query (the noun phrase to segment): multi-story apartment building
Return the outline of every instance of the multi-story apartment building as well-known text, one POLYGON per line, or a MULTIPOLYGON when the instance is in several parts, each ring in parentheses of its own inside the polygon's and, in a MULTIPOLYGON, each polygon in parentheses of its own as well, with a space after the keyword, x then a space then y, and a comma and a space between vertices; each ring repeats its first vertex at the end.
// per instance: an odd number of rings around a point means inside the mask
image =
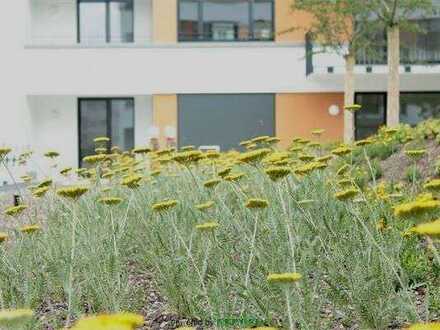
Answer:
MULTIPOLYGON (((8 160, 11 167, 17 154, 28 149, 35 150, 34 160, 20 171, 34 171, 43 174, 48 161, 41 155, 47 150, 61 151, 60 166, 78 166, 82 157, 93 152, 93 137, 110 136, 113 144, 127 150, 137 145, 146 145, 151 137, 158 137, 162 147, 174 140, 179 145, 218 146, 223 150, 236 147, 241 140, 258 135, 275 135, 281 138, 281 146, 288 146, 293 136, 309 137, 311 129, 324 128, 323 140, 343 140, 343 58, 335 54, 306 55, 313 45, 306 37, 306 29, 287 30, 294 26, 306 26, 310 18, 303 13, 290 11, 290 0, 17 0, 9 3, 0 13, 2 49, 1 53, 0 74, 2 105, 0 111, 0 144, 15 148, 8 160)), ((403 44, 401 121, 413 124, 425 118, 440 115, 440 23, 440 17, 419 20, 428 33, 402 33, 403 44)), ((356 137, 362 137, 372 133, 385 122, 387 68, 382 58, 369 59, 359 54, 356 70, 356 100, 365 107, 356 119, 356 137)), ((1 181, 9 181, 4 174, 0 174, 1 181)))

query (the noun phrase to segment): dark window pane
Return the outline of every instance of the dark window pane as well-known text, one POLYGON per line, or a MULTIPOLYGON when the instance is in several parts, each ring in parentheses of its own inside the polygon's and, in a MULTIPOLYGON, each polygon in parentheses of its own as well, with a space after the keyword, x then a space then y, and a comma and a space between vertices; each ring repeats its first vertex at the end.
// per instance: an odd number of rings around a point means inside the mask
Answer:
POLYGON ((122 43, 123 42, 134 42, 133 23, 133 4, 131 0, 126 1, 118 1, 110 2, 109 8, 110 12, 110 41, 122 43))
POLYGON ((95 145, 93 140, 97 137, 107 136, 107 104, 106 100, 80 100, 80 157, 81 159, 86 156, 95 154, 95 145))
POLYGON ((178 141, 180 146, 193 145, 197 147, 204 146, 219 146, 221 150, 240 149, 239 143, 250 138, 261 135, 266 135, 273 136, 275 132, 274 113, 274 94, 208 94, 206 95, 179 95, 178 122, 178 141))
POLYGON ((440 61, 440 18, 431 18, 429 19, 422 19, 417 21, 420 31, 413 32, 401 31, 401 40, 402 62, 407 64, 416 63, 431 63, 440 61))
POLYGON ((273 40, 273 5, 272 1, 262 0, 258 0, 254 2, 253 13, 254 35, 254 40, 273 40))
POLYGON ((424 120, 431 118, 440 118, 440 93, 402 93, 400 101, 401 102, 400 117, 400 122, 408 124, 415 125, 424 120))
POLYGON ((384 94, 356 94, 356 103, 362 105, 362 109, 356 115, 355 122, 356 120, 356 139, 363 139, 368 137, 376 133, 381 126, 385 125, 385 118, 386 98, 384 94))
POLYGON ((106 43, 106 6, 105 2, 97 2, 81 1, 79 4, 80 33, 80 41, 84 43, 90 43, 94 44, 99 43, 106 43))
POLYGON ((88 155, 95 154, 95 145, 94 140, 96 137, 107 136, 111 138, 111 146, 117 146, 126 152, 134 147, 134 99, 81 99, 79 103, 79 111, 80 123, 79 127, 80 145, 80 160, 88 155))
POLYGON ((198 15, 199 9, 198 2, 190 0, 190 1, 186 0, 180 2, 180 6, 179 11, 180 11, 179 34, 179 38, 182 40, 198 40, 200 35, 199 30, 199 22, 198 15))
POLYGON ((119 100, 111 100, 111 136, 112 146, 117 146, 124 150, 131 150, 134 146, 134 103, 132 99, 128 99, 124 100, 123 99, 119 100))
POLYGON ((250 20, 250 5, 248 0, 207 0, 203 2, 203 32, 204 38, 208 40, 221 41, 246 40, 250 39, 250 28, 249 24, 250 20))

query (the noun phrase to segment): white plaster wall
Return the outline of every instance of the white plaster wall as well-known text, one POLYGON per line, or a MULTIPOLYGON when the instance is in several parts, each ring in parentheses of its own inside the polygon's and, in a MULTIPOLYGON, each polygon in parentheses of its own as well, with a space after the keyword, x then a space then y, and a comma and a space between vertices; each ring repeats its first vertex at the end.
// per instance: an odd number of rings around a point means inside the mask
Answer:
MULTIPOLYGON (((59 94, 71 93, 92 95, 105 93, 114 94, 121 93, 137 95, 141 94, 172 93, 226 93, 339 92, 343 90, 343 74, 333 76, 329 74, 320 75, 317 79, 306 77, 305 51, 303 46, 259 46, 253 45, 233 47, 229 45, 206 46, 178 45, 171 47, 91 48, 48 49, 26 49, 23 63, 12 63, 12 65, 20 65, 22 69, 23 84, 22 88, 29 93, 36 94, 54 93, 59 94)), ((438 66, 423 74, 412 74, 409 84, 417 90, 437 90, 440 82, 440 67, 438 66)), ((370 79, 367 74, 359 75, 359 79, 370 79)), ((373 83, 373 91, 379 85, 373 83)), ((385 75, 376 79, 383 81, 385 75)), ((401 89, 406 89, 404 80, 401 89)))
POLYGON ((77 36, 76 0, 20 0, 30 2, 30 35, 29 43, 34 44, 50 44, 55 45, 72 44, 76 42, 77 36))
POLYGON ((40 177, 51 176, 58 172, 61 168, 69 166, 74 167, 78 165, 78 125, 77 98, 74 96, 54 96, 29 96, 29 111, 30 115, 32 140, 31 141, 31 148, 34 152, 30 165, 34 171, 36 171, 40 177), (43 154, 50 150, 58 151, 61 155, 57 160, 58 168, 50 168, 54 163, 48 160, 43 154))

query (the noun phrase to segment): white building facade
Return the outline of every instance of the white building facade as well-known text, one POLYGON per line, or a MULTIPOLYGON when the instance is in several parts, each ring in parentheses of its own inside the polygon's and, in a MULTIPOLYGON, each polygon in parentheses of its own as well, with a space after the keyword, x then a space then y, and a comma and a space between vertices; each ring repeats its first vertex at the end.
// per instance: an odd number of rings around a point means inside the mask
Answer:
MULTIPOLYGON (((292 137, 308 135, 312 128, 326 128, 325 140, 343 139, 343 113, 330 114, 328 108, 343 107, 343 59, 338 55, 324 54, 310 58, 306 54, 305 30, 284 34, 278 33, 293 25, 308 21, 305 14, 291 13, 288 0, 18 0, 8 3, 7 10, 0 11, 2 49, 0 67, 0 82, 2 101, 0 112, 0 146, 9 146, 14 150, 7 158, 8 166, 20 175, 30 174, 42 177, 50 175, 47 169, 51 162, 42 155, 49 150, 60 151, 59 167, 78 167, 82 157, 92 152, 94 136, 110 136, 113 144, 125 149, 148 144, 151 137, 159 137, 162 148, 172 139, 178 144, 215 145, 227 150, 241 139, 239 131, 251 135, 270 133, 282 138, 281 146, 288 146, 292 137), (34 155, 26 166, 18 166, 19 154, 28 150, 34 151, 34 155)), ((416 61, 402 66, 402 92, 408 93, 407 120, 418 121, 422 115, 440 115, 440 65, 440 20, 432 20, 429 24, 429 48, 420 40, 421 51, 430 54, 421 64, 416 61), (430 96, 424 111, 424 94, 430 96)), ((385 114, 386 64, 363 62, 356 66, 356 85, 359 101, 365 101, 366 106, 376 107, 357 121, 367 134, 375 130, 385 114)), ((12 182, 8 174, 3 168, 0 172, 0 184, 12 182)))

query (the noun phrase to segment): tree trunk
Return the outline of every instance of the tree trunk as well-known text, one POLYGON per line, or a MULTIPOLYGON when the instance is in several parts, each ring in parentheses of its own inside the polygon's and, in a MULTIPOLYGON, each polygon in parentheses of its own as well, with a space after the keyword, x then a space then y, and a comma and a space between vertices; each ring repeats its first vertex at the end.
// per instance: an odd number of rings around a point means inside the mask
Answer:
MULTIPOLYGON (((346 68, 345 73, 344 105, 353 105, 355 100, 355 78, 354 74, 355 58, 354 54, 351 53, 345 56, 345 64, 346 68)), ((355 137, 354 116, 353 112, 348 111, 344 111, 344 142, 349 143, 354 141, 355 137)))
POLYGON ((400 30, 398 25, 388 26, 387 34, 388 36, 388 85, 387 108, 387 126, 394 127, 398 125, 400 121, 400 77, 399 73, 400 65, 400 30))

